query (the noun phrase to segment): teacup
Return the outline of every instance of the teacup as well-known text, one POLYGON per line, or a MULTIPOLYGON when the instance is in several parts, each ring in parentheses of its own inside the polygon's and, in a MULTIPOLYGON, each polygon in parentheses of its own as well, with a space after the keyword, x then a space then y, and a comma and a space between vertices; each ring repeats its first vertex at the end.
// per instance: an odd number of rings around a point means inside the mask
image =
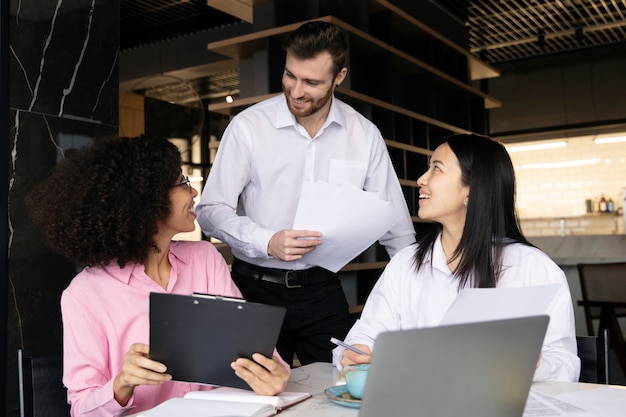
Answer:
POLYGON ((368 364, 356 364, 347 366, 342 369, 341 374, 345 379, 347 389, 351 396, 357 399, 361 399, 365 388, 368 373, 370 365, 368 364))

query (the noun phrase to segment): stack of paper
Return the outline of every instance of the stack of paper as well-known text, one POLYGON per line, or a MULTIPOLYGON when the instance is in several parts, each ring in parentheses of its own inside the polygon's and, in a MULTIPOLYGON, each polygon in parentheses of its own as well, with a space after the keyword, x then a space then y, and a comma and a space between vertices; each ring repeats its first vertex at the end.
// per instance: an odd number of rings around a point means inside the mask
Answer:
POLYGON ((388 202, 381 199, 377 193, 366 192, 347 182, 340 187, 327 183, 318 182, 312 183, 304 183, 293 225, 293 230, 314 230, 322 233, 322 243, 303 257, 301 261, 308 264, 320 266, 335 273, 379 239, 400 219, 401 213, 388 202))

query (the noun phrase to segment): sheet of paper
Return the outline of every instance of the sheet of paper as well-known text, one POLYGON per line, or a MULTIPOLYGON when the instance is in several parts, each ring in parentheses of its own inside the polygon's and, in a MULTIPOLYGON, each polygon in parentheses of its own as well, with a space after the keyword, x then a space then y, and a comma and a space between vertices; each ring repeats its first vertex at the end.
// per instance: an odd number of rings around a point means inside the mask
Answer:
POLYGON ((523 417, 536 417, 559 416, 564 416, 575 415, 578 417, 600 417, 587 412, 583 409, 563 401, 555 397, 542 393, 531 390, 528 397, 524 411, 523 417))
MULTIPOLYGON (((623 417, 626 413, 626 388, 618 387, 613 387, 598 385, 597 388, 566 393, 555 396, 560 400, 581 408, 583 408, 592 413, 594 417, 623 417)), ((574 416, 573 412, 571 415, 574 416)))
POLYGON ((550 395, 536 391, 531 389, 524 412, 523 417, 538 417, 551 416, 574 417, 623 417, 626 403, 626 389, 601 385, 597 385, 598 388, 579 390, 557 395, 550 395))
POLYGON ((473 288, 461 290, 455 300, 445 314, 440 324, 445 325, 526 317, 546 314, 549 306, 561 286, 557 284, 509 288, 473 288))
POLYGON ((293 229, 315 230, 322 233, 322 244, 317 247, 302 258, 301 262, 323 267, 331 271, 336 272, 361 253, 386 233, 400 219, 401 213, 387 202, 379 198, 377 194, 364 191, 347 182, 340 187, 325 183, 309 183, 304 183, 294 222, 293 229))

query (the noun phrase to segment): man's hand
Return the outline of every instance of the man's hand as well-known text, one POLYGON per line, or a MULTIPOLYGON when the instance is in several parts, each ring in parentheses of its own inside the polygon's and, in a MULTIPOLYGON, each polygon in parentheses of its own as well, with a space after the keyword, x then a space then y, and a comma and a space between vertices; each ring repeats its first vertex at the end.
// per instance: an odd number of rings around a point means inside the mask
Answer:
POLYGON ((274 234, 271 238, 268 245, 268 254, 273 257, 283 261, 295 261, 301 259, 307 253, 311 251, 321 243, 320 237, 323 235, 320 232, 307 230, 284 230, 274 234))

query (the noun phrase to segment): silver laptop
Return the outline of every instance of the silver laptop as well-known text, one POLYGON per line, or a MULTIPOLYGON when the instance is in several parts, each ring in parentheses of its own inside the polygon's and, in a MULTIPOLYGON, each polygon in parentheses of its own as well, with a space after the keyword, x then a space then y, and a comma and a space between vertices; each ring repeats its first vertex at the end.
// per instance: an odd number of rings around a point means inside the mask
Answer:
POLYGON ((547 315, 383 333, 377 338, 367 382, 362 401, 359 417, 522 417, 549 320, 547 315))

